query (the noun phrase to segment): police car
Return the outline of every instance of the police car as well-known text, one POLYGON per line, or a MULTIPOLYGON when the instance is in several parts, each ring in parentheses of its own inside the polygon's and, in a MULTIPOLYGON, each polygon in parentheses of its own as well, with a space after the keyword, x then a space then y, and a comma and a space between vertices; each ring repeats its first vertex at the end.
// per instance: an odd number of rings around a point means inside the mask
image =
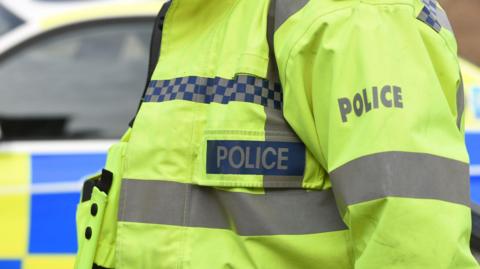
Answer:
POLYGON ((461 61, 465 90, 466 100, 465 113, 466 135, 466 142, 470 157, 471 166, 470 169, 473 218, 473 225, 472 230, 473 234, 472 239, 472 248, 478 260, 480 261, 480 69, 472 64, 465 61, 461 61))
MULTIPOLYGON (((61 0, 0 0, 0 229, 0 269, 72 268, 77 247, 75 225, 75 209, 80 197, 79 191, 84 178, 102 168, 105 162, 107 148, 119 138, 135 111, 146 80, 150 33, 155 16, 164 1, 120 0, 84 1, 61 0)), ((467 101, 466 105, 467 143, 471 158, 472 201, 480 206, 480 70, 467 62, 463 62, 467 101)), ((474 244, 480 250, 480 221, 477 217, 474 244)))
POLYGON ((0 0, 0 228, 0 269, 72 268, 77 247, 75 225, 75 209, 80 197, 79 191, 84 177, 101 169, 104 164, 108 147, 118 139, 128 126, 129 120, 133 117, 145 84, 151 33, 154 20, 164 0, 71 1, 33 0, 0 0))

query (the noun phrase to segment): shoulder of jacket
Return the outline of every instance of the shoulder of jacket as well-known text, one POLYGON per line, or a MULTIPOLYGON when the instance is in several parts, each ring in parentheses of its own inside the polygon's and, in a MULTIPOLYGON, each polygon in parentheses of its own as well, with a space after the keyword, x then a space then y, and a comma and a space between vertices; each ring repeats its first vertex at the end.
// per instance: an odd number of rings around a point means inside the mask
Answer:
MULTIPOLYGON (((412 10, 412 17, 416 17, 416 12, 421 10, 427 3, 436 3, 436 0, 310 0, 295 13, 292 12, 291 16, 285 20, 285 24, 292 20, 296 20, 300 19, 307 24, 312 23, 315 21, 327 21, 339 14, 353 10, 365 5, 379 8, 380 9, 390 7, 410 7, 412 10)), ((284 2, 293 1, 298 1, 296 0, 284 0, 284 2)))
MULTIPOLYGON (((380 14, 389 16, 394 20, 412 20, 410 21, 422 20, 422 12, 430 1, 436 5, 436 0, 310 0, 300 9, 285 20, 277 29, 275 33, 275 45, 277 49, 277 44, 281 47, 285 46, 290 47, 295 44, 303 37, 316 32, 321 28, 323 32, 330 30, 335 31, 346 26, 351 26, 356 23, 360 23, 366 27, 370 25, 378 24, 379 20, 372 18, 380 14)), ((430 17, 426 17, 423 22, 430 23, 430 17)), ((438 25, 431 25, 434 29, 438 25)))

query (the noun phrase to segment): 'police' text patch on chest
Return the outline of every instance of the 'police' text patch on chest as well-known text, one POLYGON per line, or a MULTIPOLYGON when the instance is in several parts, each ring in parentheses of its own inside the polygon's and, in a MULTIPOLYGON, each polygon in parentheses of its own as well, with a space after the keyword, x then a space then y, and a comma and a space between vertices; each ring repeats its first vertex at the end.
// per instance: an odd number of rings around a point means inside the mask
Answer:
POLYGON ((208 174, 237 174, 260 175, 270 175, 303 176, 305 167, 305 147, 303 143, 287 142, 257 141, 208 140, 207 143, 207 158, 206 169, 208 174))

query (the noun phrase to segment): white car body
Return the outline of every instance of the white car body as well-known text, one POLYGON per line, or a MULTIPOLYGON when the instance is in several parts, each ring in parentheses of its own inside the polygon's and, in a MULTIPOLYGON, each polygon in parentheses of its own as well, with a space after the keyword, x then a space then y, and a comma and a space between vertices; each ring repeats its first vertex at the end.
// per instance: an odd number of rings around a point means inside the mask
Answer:
MULTIPOLYGON (((103 166, 108 148, 120 137, 90 137, 86 139, 18 139, 3 140, 0 127, 0 239, 0 268, 37 269, 49 268, 54 269, 72 268, 76 249, 75 218, 75 207, 79 199, 82 183, 86 176, 99 170, 103 166)), ((145 31, 151 32, 154 19, 165 0, 118 0, 78 1, 12 0, 0 0, 0 5, 24 22, 6 33, 0 35, 0 67, 5 56, 13 56, 27 44, 35 43, 39 37, 49 39, 48 33, 68 32, 70 28, 74 29, 76 25, 93 25, 97 22, 114 21, 118 20, 128 24, 130 18, 140 19, 149 27, 145 31)), ((143 85, 139 85, 136 95, 134 102, 138 102, 143 85)), ((146 52, 142 64, 146 67, 149 59, 146 52)), ((140 81, 145 79, 146 71, 140 71, 140 81)), ((124 118, 125 130, 130 119, 124 118)))

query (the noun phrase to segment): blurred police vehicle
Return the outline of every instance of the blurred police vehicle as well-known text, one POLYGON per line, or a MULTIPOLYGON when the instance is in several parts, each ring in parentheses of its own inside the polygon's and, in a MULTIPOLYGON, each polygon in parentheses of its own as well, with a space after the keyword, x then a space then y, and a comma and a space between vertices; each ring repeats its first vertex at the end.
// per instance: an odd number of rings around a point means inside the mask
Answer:
POLYGON ((475 255, 480 262, 480 68, 477 67, 465 61, 461 61, 465 90, 466 100, 465 113, 466 135, 466 141, 469 152, 471 165, 470 169, 471 179, 472 207, 473 215, 472 240, 471 242, 475 255))
POLYGON ((135 112, 145 83, 153 22, 164 0, 96 0, 0 0, 0 246, 0 269, 27 268, 72 268, 77 245, 75 227, 75 210, 83 177, 96 172, 104 165, 107 149, 126 129, 135 112))

